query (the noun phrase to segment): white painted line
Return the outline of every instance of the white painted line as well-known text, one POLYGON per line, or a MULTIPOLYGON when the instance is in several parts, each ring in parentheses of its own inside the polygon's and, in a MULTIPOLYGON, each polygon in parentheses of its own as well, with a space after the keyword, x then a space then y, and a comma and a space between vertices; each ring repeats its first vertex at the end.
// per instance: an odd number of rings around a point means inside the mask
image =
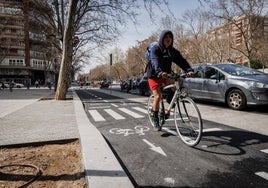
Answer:
POLYGON ((114 119, 118 120, 127 119, 116 112, 111 109, 104 109, 107 113, 111 115, 114 119))
MULTIPOLYGON (((174 118, 169 118, 164 121, 174 121, 174 118)), ((174 126, 174 125, 173 124, 173 126, 174 126)))
POLYGON ((131 107, 134 109, 143 113, 148 114, 148 113, 147 109, 142 108, 138 107, 131 107))
POLYGON ((163 179, 165 180, 164 181, 170 185, 174 185, 175 184, 175 180, 173 178, 167 177, 163 179))
POLYGON ((203 132, 208 132, 217 131, 221 131, 223 129, 217 128, 210 128, 206 129, 203 129, 203 132))
POLYGON ((268 173, 266 172, 261 172, 263 171, 259 172, 256 172, 255 174, 267 180, 268 180, 268 173))
POLYGON ((92 106, 92 108, 97 109, 110 108, 112 106, 92 106))
POLYGON ((97 110, 88 110, 88 111, 92 117, 96 122, 99 121, 105 121, 105 120, 97 110))
POLYGON ((118 109, 125 113, 135 118, 142 118, 145 117, 141 115, 129 110, 129 109, 124 108, 120 108, 118 109))
POLYGON ((179 136, 177 132, 169 129, 170 128, 164 127, 162 127, 162 129, 169 133, 170 133, 176 136, 179 136))
POLYGON ((268 149, 262 149, 264 150, 260 150, 263 152, 267 154, 268 154, 268 149))
POLYGON ((108 103, 110 101, 106 100, 103 100, 103 101, 108 103))
POLYGON ((118 105, 111 103, 112 106, 117 107, 118 107, 118 105))

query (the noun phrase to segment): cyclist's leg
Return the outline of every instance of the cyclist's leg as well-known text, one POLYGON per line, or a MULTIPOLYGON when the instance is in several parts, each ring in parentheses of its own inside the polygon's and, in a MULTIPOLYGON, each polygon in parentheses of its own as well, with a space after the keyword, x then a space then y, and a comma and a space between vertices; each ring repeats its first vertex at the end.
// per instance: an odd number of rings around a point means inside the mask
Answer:
POLYGON ((159 104, 161 100, 162 96, 161 97, 161 92, 160 88, 163 82, 163 80, 161 79, 148 79, 148 83, 153 95, 152 114, 153 112, 153 123, 156 130, 160 130, 161 129, 159 123, 159 108, 160 104, 159 104))
POLYGON ((160 103, 162 96, 161 98, 161 93, 160 88, 157 89, 152 91, 152 92, 154 96, 153 105, 152 104, 153 118, 154 126, 155 130, 159 130, 161 129, 159 119, 159 111, 160 103))
POLYGON ((161 93, 160 89, 155 89, 157 90, 153 90, 152 93, 154 95, 153 106, 153 111, 159 111, 161 97, 161 93))

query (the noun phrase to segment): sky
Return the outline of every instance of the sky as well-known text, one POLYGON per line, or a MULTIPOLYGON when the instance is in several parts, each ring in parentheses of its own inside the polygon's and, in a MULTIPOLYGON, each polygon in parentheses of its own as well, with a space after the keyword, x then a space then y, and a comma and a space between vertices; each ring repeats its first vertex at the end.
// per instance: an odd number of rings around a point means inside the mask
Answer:
MULTIPOLYGON (((159 14, 155 23, 152 23, 146 10, 145 9, 140 11, 141 13, 139 17, 138 15, 138 24, 140 24, 135 27, 131 21, 123 31, 122 30, 123 35, 119 41, 118 42, 118 47, 124 50, 132 46, 133 46, 137 45, 137 41, 141 41, 147 38, 153 34, 159 28, 159 24, 162 17, 166 16, 158 10, 159 14)), ((199 4, 198 0, 168 0, 170 11, 174 14, 175 18, 181 18, 182 14, 187 10, 193 9, 197 8, 200 4, 199 4)))
MULTIPOLYGON (((114 49, 116 47, 125 51, 129 48, 138 44, 138 41, 142 41, 148 38, 149 37, 158 30, 160 26, 160 22, 161 18, 167 16, 163 13, 157 8, 155 9, 157 15, 156 19, 157 20, 153 23, 149 17, 149 15, 146 11, 144 7, 139 10, 140 15, 137 17, 137 21, 138 25, 136 26, 131 22, 127 23, 126 27, 122 29, 122 37, 120 37, 117 43, 110 47, 110 49, 114 49)), ((168 0, 170 10, 174 15, 176 19, 181 18, 182 15, 188 10, 192 10, 196 8, 200 5, 198 0, 168 0)), ((84 67, 82 71, 85 73, 89 72, 89 69, 95 68, 93 67, 99 64, 97 61, 95 65, 89 65, 84 67)), ((110 52, 107 52, 107 57, 109 53, 110 52)), ((143 0, 139 1, 143 2, 143 0)))

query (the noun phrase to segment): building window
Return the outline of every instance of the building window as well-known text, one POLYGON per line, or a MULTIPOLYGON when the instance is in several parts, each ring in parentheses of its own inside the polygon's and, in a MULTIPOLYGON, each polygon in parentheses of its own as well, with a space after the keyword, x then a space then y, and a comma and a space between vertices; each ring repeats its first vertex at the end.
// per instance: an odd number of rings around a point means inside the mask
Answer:
POLYGON ((9 65, 12 66, 24 66, 24 60, 20 59, 9 59, 9 65))

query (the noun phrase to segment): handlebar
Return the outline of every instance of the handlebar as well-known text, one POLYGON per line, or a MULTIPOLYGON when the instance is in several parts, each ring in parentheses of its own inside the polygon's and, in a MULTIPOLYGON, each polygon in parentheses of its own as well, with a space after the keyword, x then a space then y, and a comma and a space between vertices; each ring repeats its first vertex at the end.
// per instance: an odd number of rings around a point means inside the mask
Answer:
POLYGON ((183 74, 171 73, 172 74, 167 74, 167 77, 173 79, 177 80, 177 79, 181 78, 185 79, 183 78, 190 77, 188 74, 184 73, 183 74))
POLYGON ((167 77, 172 79, 176 79, 175 80, 180 78, 182 76, 180 74, 172 73, 171 74, 167 74, 167 77))

